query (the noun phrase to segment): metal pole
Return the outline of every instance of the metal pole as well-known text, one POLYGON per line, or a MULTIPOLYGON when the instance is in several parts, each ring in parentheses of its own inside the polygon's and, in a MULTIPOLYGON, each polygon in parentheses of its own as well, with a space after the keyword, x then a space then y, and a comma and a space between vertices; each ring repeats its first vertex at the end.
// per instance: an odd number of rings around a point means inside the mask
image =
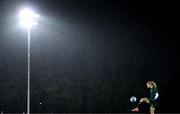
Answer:
POLYGON ((30 114, 30 42, 31 44, 30 39, 30 27, 28 27, 28 67, 27 71, 28 69, 27 74, 28 74, 27 81, 27 114, 30 114))

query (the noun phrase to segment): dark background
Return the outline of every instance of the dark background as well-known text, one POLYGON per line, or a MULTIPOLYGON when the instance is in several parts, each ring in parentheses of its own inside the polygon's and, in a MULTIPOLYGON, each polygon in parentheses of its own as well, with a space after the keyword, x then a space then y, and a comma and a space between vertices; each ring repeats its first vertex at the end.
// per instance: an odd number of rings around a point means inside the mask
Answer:
MULTIPOLYGON (((125 0, 121 1, 109 0, 0 0, 0 92, 0 110, 4 112, 26 112, 27 70, 27 31, 19 26, 18 17, 19 10, 27 5, 40 14, 39 25, 31 29, 31 112, 130 112, 130 109, 136 104, 130 103, 129 98, 133 95, 138 98, 150 95, 149 91, 146 87, 145 83, 149 80, 153 80, 157 83, 160 96, 158 101, 157 112, 179 112, 179 94, 178 90, 179 82, 179 56, 178 25, 179 18, 178 3, 174 2, 140 1, 135 0, 133 1, 125 0)), ((149 112, 149 107, 145 105, 140 112, 149 112)))

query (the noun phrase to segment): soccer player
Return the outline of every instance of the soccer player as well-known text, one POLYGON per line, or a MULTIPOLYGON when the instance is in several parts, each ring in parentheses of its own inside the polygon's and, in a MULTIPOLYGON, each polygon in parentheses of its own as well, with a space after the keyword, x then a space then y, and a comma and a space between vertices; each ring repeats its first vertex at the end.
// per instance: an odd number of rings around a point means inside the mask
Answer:
POLYGON ((159 96, 156 83, 152 81, 148 81, 146 84, 147 88, 151 89, 150 90, 150 97, 148 98, 144 97, 146 98, 141 98, 137 107, 131 110, 134 112, 138 112, 139 110, 139 106, 144 102, 149 104, 150 106, 150 114, 154 114, 156 105, 157 105, 156 101, 159 96))

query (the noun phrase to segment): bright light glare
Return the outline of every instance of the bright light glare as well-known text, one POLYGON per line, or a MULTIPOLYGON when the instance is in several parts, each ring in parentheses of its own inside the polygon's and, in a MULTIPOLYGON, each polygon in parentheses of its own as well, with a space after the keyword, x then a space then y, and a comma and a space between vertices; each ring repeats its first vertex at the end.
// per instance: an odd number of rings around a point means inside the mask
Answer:
POLYGON ((39 15, 33 12, 32 10, 28 9, 22 9, 24 10, 20 11, 19 15, 20 17, 20 21, 21 19, 20 23, 22 26, 27 27, 32 27, 33 25, 37 25, 38 23, 38 21, 39 15))

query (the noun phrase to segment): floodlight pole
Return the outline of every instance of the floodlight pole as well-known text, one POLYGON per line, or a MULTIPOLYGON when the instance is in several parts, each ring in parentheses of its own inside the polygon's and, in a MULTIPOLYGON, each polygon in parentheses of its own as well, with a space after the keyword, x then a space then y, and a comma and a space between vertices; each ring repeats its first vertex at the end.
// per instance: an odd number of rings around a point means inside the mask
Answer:
POLYGON ((30 114, 30 69, 31 71, 30 67, 31 63, 30 65, 30 56, 31 58, 30 54, 31 50, 30 52, 30 45, 31 47, 30 42, 31 44, 30 40, 31 34, 30 27, 28 27, 27 30, 28 44, 28 51, 27 56, 28 54, 28 60, 27 73, 28 77, 27 78, 27 114, 30 114))
POLYGON ((31 26, 33 25, 37 25, 37 22, 36 22, 39 16, 39 15, 34 13, 34 12, 29 9, 25 9, 21 11, 19 15, 20 15, 22 23, 21 21, 21 24, 25 26, 27 30, 27 60, 28 58, 27 63, 27 114, 30 114, 30 106, 31 102, 30 101, 30 79, 31 67, 31 63, 30 59, 31 55, 31 48, 30 50, 31 42, 31 26))

